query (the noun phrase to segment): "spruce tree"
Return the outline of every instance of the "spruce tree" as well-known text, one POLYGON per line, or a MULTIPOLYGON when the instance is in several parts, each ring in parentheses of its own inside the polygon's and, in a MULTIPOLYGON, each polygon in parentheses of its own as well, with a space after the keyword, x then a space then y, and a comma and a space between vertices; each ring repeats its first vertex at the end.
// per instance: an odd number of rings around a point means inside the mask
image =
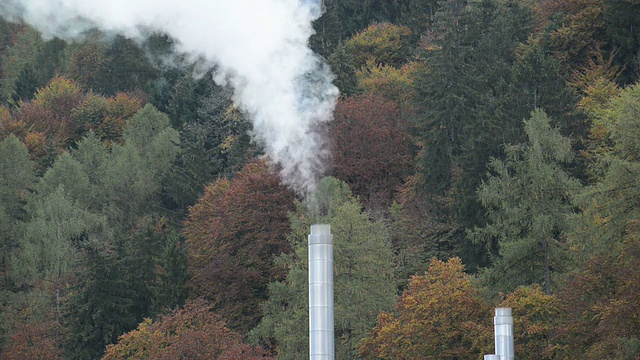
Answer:
POLYGON ((582 185, 563 170, 562 165, 570 161, 573 155, 569 139, 562 136, 557 129, 551 127, 550 120, 542 110, 532 112, 531 118, 525 121, 525 130, 528 139, 526 143, 505 146, 507 157, 504 161, 495 158, 490 162, 491 174, 478 190, 478 197, 487 210, 489 221, 484 227, 475 228, 470 234, 473 239, 486 245, 496 242, 499 250, 494 259, 493 266, 484 273, 485 279, 495 290, 503 292, 512 291, 519 285, 542 284, 547 294, 551 294, 554 275, 571 270, 570 259, 566 239, 574 213, 574 198, 582 185))

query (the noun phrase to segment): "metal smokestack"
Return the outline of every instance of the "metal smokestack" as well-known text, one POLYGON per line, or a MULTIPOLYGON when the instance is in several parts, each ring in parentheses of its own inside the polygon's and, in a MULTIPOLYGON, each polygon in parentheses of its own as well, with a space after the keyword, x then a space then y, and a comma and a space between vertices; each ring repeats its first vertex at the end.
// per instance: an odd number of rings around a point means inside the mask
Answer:
POLYGON ((496 308, 495 311, 494 323, 495 339, 495 349, 496 353, 500 358, 500 360, 514 360, 514 338, 513 325, 512 308, 496 308))
POLYGON ((330 225, 324 224, 311 225, 311 233, 308 238, 309 244, 309 338, 310 360, 335 360, 334 336, 333 271, 333 237, 331 233, 330 225))

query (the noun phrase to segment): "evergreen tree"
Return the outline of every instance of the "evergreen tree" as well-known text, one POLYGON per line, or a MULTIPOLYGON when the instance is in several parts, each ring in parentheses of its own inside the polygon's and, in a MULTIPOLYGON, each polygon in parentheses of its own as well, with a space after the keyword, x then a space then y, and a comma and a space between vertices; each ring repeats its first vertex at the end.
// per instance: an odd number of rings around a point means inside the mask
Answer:
POLYGON ((112 252, 100 249, 96 244, 88 243, 83 248, 83 268, 78 275, 80 281, 74 288, 65 308, 66 326, 69 332, 69 339, 66 344, 66 354, 68 359, 97 359, 101 357, 107 344, 115 343, 119 335, 134 329, 138 322, 142 320, 137 318, 132 311, 133 304, 131 290, 123 274, 124 269, 121 263, 112 252))
POLYGON ((103 79, 104 82, 100 85, 102 91, 106 94, 112 95, 118 92, 141 90, 145 90, 148 86, 157 76, 157 71, 152 65, 147 57, 139 46, 132 40, 121 35, 117 35, 105 52, 106 59, 108 59, 107 70, 110 76, 103 79))
POLYGON ((6 55, 2 58, 1 67, 2 79, 0 79, 0 94, 5 101, 12 99, 16 82, 20 74, 25 66, 31 66, 32 68, 36 65, 35 60, 43 42, 39 33, 34 29, 26 25, 22 25, 17 28, 13 38, 6 50, 6 55))
MULTIPOLYGON (((61 186, 64 188, 65 194, 71 201, 76 201, 82 206, 88 205, 92 190, 90 186, 90 181, 81 164, 68 153, 63 153, 46 172, 35 187, 36 194, 35 197, 43 199, 55 192, 61 186)), ((33 204, 36 206, 40 204, 33 204)))
POLYGON ((495 175, 490 175, 487 181, 479 187, 478 196, 488 211, 489 223, 484 227, 474 229, 470 235, 477 241, 490 245, 496 240, 499 250, 492 267, 484 274, 486 281, 499 291, 513 291, 517 286, 538 283, 543 285, 547 296, 552 292, 552 276, 570 270, 568 249, 566 239, 570 221, 574 214, 573 200, 581 185, 560 167, 571 160, 572 154, 570 139, 561 136, 558 130, 551 127, 549 119, 543 111, 534 111, 530 119, 525 121, 525 131, 529 142, 523 144, 506 146, 507 160, 492 159, 490 166, 495 175))
MULTIPOLYGON (((470 228, 484 222, 481 207, 475 196, 475 191, 481 182, 490 157, 502 157, 501 142, 521 142, 524 137, 521 124, 514 119, 523 119, 533 108, 515 104, 510 99, 514 96, 515 80, 513 67, 516 62, 515 48, 526 39, 531 22, 529 9, 516 2, 505 3, 492 0, 443 2, 434 17, 431 38, 427 37, 422 57, 428 71, 418 72, 415 81, 418 97, 417 127, 420 133, 418 140, 423 146, 417 160, 418 170, 418 184, 424 191, 440 196, 452 197, 451 211, 455 221, 462 228, 470 228)), ((451 233, 459 249, 457 255, 463 259, 470 271, 488 264, 489 260, 481 249, 469 242, 461 231, 451 233)))
POLYGON ((393 277, 392 252, 386 229, 382 223, 372 221, 369 214, 361 210, 361 206, 348 189, 347 185, 333 178, 326 178, 320 183, 315 199, 307 203, 299 203, 296 212, 291 218, 292 225, 289 240, 295 250, 294 254, 281 256, 276 263, 286 265, 289 269, 285 280, 272 283, 269 287, 269 300, 263 304, 264 316, 257 328, 252 331, 251 337, 255 340, 276 347, 278 359, 299 359, 308 356, 308 293, 307 236, 312 223, 330 223, 334 241, 334 285, 336 358, 351 359, 357 355, 356 347, 372 326, 378 313, 391 307, 395 298, 395 282, 393 277))
POLYGON ((34 95, 41 84, 33 67, 31 64, 26 64, 20 71, 15 81, 14 90, 11 99, 15 104, 19 104, 21 101, 25 102, 30 100, 34 95))
POLYGON ((179 234, 172 231, 164 235, 164 246, 161 253, 155 259, 155 264, 156 276, 154 284, 152 285, 154 310, 158 311, 178 306, 182 307, 187 299, 188 295, 187 284, 190 278, 188 270, 188 253, 186 248, 185 239, 179 234))
POLYGON ((35 181, 34 165, 30 159, 26 147, 15 136, 11 135, 0 143, 0 184, 0 240, 2 283, 3 291, 9 290, 9 260, 19 237, 19 225, 26 220, 25 206, 27 197, 35 181))
POLYGON ((197 81, 184 78, 185 84, 175 86, 177 88, 185 86, 193 87, 189 91, 198 101, 188 100, 195 108, 187 109, 174 107, 174 123, 179 122, 181 151, 171 169, 171 174, 163 179, 163 205, 181 222, 188 208, 193 205, 203 192, 205 185, 220 176, 231 176, 241 169, 254 152, 249 135, 250 123, 239 111, 232 102, 230 89, 210 84, 201 80, 197 81), (199 94, 205 90, 209 91, 208 95, 199 94))
POLYGON ((323 9, 323 13, 313 24, 315 32, 309 40, 310 46, 314 52, 321 55, 326 59, 333 53, 343 37, 343 27, 337 11, 339 1, 335 0, 322 0, 323 9))
POLYGON ((604 0, 605 8, 604 13, 604 17, 606 24, 606 30, 611 40, 612 47, 617 50, 616 58, 616 62, 623 72, 619 80, 623 84, 631 84, 640 80, 640 28, 637 23, 640 23, 640 3, 634 0, 604 0))

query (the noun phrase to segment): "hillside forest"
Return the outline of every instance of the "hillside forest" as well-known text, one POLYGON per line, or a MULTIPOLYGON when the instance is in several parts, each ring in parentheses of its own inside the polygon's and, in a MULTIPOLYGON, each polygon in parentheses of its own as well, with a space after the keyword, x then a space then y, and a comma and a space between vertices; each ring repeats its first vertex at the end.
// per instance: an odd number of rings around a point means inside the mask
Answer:
POLYGON ((328 170, 312 196, 303 197, 281 184, 276 166, 264 156, 262 144, 252 141, 250 117, 233 102, 233 90, 213 82, 214 67, 205 68, 193 57, 175 55, 176 41, 164 33, 150 33, 144 41, 92 30, 75 43, 46 37, 25 23, 0 20, 0 359, 303 359, 308 357, 307 237, 311 223, 330 223, 335 241, 335 338, 337 359, 478 359, 493 352, 493 308, 513 307, 517 359, 640 359, 640 1, 628 0, 324 0, 325 12, 315 23, 309 46, 329 63, 341 94, 327 131, 332 155, 328 170))

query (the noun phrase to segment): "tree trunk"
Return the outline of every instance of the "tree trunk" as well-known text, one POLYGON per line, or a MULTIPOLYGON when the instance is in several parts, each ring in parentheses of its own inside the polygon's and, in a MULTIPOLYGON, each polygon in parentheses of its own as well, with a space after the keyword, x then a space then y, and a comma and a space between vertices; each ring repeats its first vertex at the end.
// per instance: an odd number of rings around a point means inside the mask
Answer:
POLYGON ((551 295, 550 286, 550 270, 549 259, 548 244, 546 239, 545 238, 542 242, 543 248, 544 264, 545 290, 546 295, 551 295))

